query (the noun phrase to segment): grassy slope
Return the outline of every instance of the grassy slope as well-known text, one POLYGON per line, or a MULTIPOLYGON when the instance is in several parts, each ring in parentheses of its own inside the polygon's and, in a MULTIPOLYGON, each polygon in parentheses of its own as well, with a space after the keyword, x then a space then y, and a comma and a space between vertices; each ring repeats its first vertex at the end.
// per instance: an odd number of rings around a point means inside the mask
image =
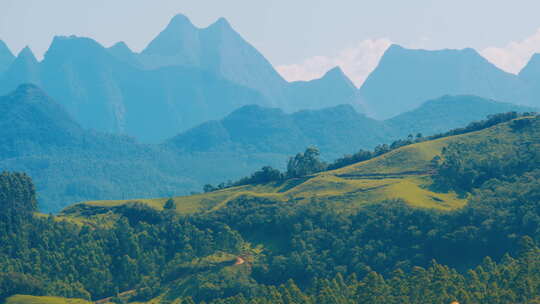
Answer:
MULTIPOLYGON (((367 203, 373 203, 388 199, 403 199, 413 206, 446 210, 450 210, 462 207, 466 204, 466 200, 460 197, 455 193, 437 193, 428 189, 431 183, 430 160, 441 153, 442 148, 453 142, 474 142, 496 137, 502 140, 512 141, 511 131, 506 123, 491 128, 476 132, 419 143, 401 148, 376 158, 339 169, 321 173, 302 179, 293 179, 282 182, 275 182, 266 184, 241 186, 214 192, 174 198, 179 213, 187 214, 202 211, 210 211, 221 207, 231 200, 241 196, 252 196, 268 198, 279 201, 295 200, 300 203, 308 203, 314 200, 331 202, 344 209, 357 208, 367 203)), ((160 210, 168 198, 113 201, 96 201, 81 203, 87 206, 108 207, 121 205, 133 201, 140 201, 160 210)))
MULTIPOLYGON (((484 141, 488 139, 497 139, 497 145, 511 145, 518 141, 519 134, 513 133, 509 125, 511 122, 502 124, 480 131, 423 142, 403 147, 373 159, 331 171, 319 173, 309 177, 265 184, 240 186, 214 192, 174 198, 179 213, 187 214, 202 211, 211 211, 222 207, 229 201, 241 196, 263 197, 278 201, 294 200, 300 203, 308 203, 314 201, 330 201, 342 210, 354 209, 366 204, 379 202, 388 199, 403 199, 411 205, 417 207, 451 210, 463 207, 467 200, 454 193, 435 193, 428 187, 432 184, 430 162, 436 155, 440 155, 443 148, 451 143, 471 143, 484 141)), ((81 203, 85 206, 104 207, 118 206, 133 201, 140 201, 160 210, 168 198, 115 201, 96 201, 81 203)), ((67 209, 66 214, 76 209, 67 209)))
POLYGON ((56 297, 37 296, 19 295, 14 296, 10 297, 6 300, 5 304, 88 304, 93 303, 82 299, 75 299, 56 297))
MULTIPOLYGON (((179 213, 208 212, 221 208, 229 201, 240 196, 253 196, 269 198, 279 201, 294 200, 301 204, 308 204, 313 201, 325 201, 333 203, 337 209, 345 211, 361 207, 368 203, 374 203, 387 199, 400 198, 417 207, 451 210, 463 207, 466 203, 466 199, 458 197, 457 193, 437 193, 428 189, 433 179, 430 163, 434 156, 439 155, 444 147, 451 143, 474 143, 494 139, 500 147, 494 150, 505 149, 505 145, 512 145, 519 141, 520 134, 511 131, 509 124, 501 124, 494 127, 476 132, 424 142, 404 147, 368 161, 358 163, 336 170, 320 173, 309 177, 265 184, 241 186, 209 193, 174 198, 179 213)), ((244 285, 249 286, 251 281, 249 264, 234 267, 233 263, 238 253, 217 252, 209 256, 178 265, 184 272, 170 282, 167 291, 149 303, 156 303, 161 299, 173 299, 193 293, 205 288, 212 288, 216 282, 237 282, 239 277, 244 285)), ((162 209, 168 198, 151 199, 116 201, 95 201, 82 203, 67 209, 61 218, 79 223, 89 223, 107 225, 114 220, 109 213, 98 212, 88 217, 83 216, 80 207, 106 210, 110 207, 119 206, 137 200, 157 209, 162 209)), ((247 244, 241 254, 249 257, 249 263, 257 263, 257 258, 261 250, 269 249, 279 251, 281 246, 280 240, 274 235, 259 235, 244 236, 257 247, 247 244)), ((8 300, 7 304, 30 303, 79 303, 83 304, 88 302, 69 302, 73 299, 40 297, 14 296, 8 300)))

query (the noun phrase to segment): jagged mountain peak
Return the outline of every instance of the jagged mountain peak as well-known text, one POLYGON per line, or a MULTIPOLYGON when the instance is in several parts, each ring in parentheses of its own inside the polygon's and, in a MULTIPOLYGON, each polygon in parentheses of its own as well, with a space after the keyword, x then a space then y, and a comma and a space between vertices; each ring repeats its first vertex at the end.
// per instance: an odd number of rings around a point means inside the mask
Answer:
POLYGON ((183 14, 179 13, 180 14, 175 15, 170 21, 167 27, 168 28, 180 27, 189 26, 193 27, 194 26, 189 18, 183 14))
POLYGON ((223 17, 221 17, 217 20, 206 29, 232 30, 233 30, 231 25, 227 19, 223 17))
POLYGON ((17 57, 17 60, 23 60, 33 62, 37 62, 37 60, 31 49, 27 46, 20 51, 17 57))
POLYGON ((99 43, 91 38, 72 35, 70 36, 55 36, 49 48, 44 56, 44 62, 57 61, 63 61, 67 58, 82 58, 95 56, 97 54, 107 54, 107 49, 99 43))
POLYGON ((329 81, 345 83, 347 85, 351 87, 356 88, 354 84, 350 79, 343 71, 338 65, 325 73, 321 79, 323 79, 329 81))
POLYGON ((433 50, 408 49, 394 44, 384 54, 377 67, 369 76, 360 89, 359 96, 360 103, 370 116, 379 119, 386 119, 413 109, 417 107, 426 100, 436 98, 446 94, 457 95, 471 94, 487 98, 510 101, 524 104, 530 99, 527 90, 515 75, 506 72, 498 68, 483 57, 475 50, 470 48, 433 50))
MULTIPOLYGON (((183 64, 192 65, 197 62, 196 55, 198 51, 197 45, 199 44, 199 39, 198 35, 199 29, 193 25, 187 17, 181 14, 179 14, 172 18, 168 25, 152 40, 142 52, 141 55, 156 56, 178 56, 188 58, 184 60, 179 60, 183 64)), ((157 64, 153 62, 147 64, 151 66, 169 65, 169 62, 157 64)))
POLYGON ((111 54, 116 58, 121 61, 125 62, 133 66, 140 66, 140 63, 137 58, 137 54, 131 50, 127 44, 125 42, 121 41, 122 42, 118 42, 106 50, 110 51, 108 52, 111 54))
POLYGON ((132 51, 129 47, 124 41, 121 41, 114 44, 114 45, 109 48, 111 49, 115 49, 119 50, 132 52, 132 51))
POLYGON ((335 67, 329 70, 324 74, 322 78, 347 78, 342 69, 338 66, 335 67))

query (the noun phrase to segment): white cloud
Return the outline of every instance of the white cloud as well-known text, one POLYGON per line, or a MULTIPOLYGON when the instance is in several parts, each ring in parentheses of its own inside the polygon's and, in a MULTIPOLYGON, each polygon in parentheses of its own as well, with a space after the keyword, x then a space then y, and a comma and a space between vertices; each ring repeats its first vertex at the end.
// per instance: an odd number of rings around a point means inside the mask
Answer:
POLYGON ((503 47, 489 47, 479 52, 487 59, 500 68, 508 72, 516 74, 525 66, 533 54, 540 51, 540 29, 538 29, 536 33, 529 37, 519 42, 511 42, 503 47))
POLYGON ((354 82, 356 86, 361 86, 364 81, 377 65, 383 54, 392 43, 389 39, 382 38, 380 39, 370 39, 362 41, 353 47, 347 48, 341 51, 335 56, 317 56, 309 58, 298 64, 284 65, 276 67, 278 71, 283 77, 289 81, 306 80, 310 80, 322 77, 327 71, 338 65, 350 79, 354 82))

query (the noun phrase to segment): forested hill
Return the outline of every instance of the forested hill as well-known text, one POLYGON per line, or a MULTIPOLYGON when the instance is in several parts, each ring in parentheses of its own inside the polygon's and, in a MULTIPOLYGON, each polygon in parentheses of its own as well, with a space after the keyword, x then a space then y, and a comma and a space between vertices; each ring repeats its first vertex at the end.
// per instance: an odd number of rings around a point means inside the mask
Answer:
POLYGON ((166 144, 180 151, 220 151, 229 150, 244 151, 249 154, 262 153, 283 153, 291 155, 311 145, 319 147, 326 159, 332 159, 361 148, 371 148, 382 142, 386 142, 396 137, 395 132, 380 122, 369 118, 356 112, 352 106, 344 105, 318 110, 304 110, 292 114, 288 114, 277 108, 266 108, 255 105, 251 105, 240 108, 219 121, 210 121, 170 139, 166 144))
POLYGON ((57 216, 34 215, 35 197, 30 179, 24 175, 7 173, 0 176, 0 242, 0 295, 10 303, 45 303, 55 296, 97 300, 118 294, 114 302, 189 303, 432 303, 536 303, 540 288, 540 211, 538 204, 540 197, 540 117, 506 115, 450 133, 437 139, 407 144, 374 158, 338 169, 275 182, 241 186, 196 196, 136 202, 98 202, 76 205, 57 216), (13 294, 25 294, 39 297, 17 296, 13 294))
POLYGON ((277 108, 268 108, 255 105, 243 106, 220 120, 206 122, 185 132, 181 133, 167 141, 167 145, 179 151, 190 152, 241 151, 248 154, 265 153, 285 153, 290 155, 302 150, 309 146, 317 146, 325 160, 332 160, 345 154, 349 154, 359 149, 371 149, 380 144, 390 143, 395 140, 418 134, 428 136, 465 126, 471 122, 484 119, 490 115, 512 111, 521 112, 532 112, 534 108, 505 103, 470 95, 453 96, 448 95, 426 101, 417 108, 384 121, 377 121, 357 112, 349 105, 343 105, 317 110, 304 110, 289 114, 277 108))

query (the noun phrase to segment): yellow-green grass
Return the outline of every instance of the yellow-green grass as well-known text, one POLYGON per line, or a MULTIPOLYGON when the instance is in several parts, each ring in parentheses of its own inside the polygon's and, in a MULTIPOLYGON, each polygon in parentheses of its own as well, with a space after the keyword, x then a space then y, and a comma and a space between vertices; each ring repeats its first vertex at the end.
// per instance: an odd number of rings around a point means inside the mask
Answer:
MULTIPOLYGON (((59 215, 57 216, 53 216, 52 219, 57 222, 66 221, 70 223, 75 224, 81 226, 89 222, 83 218, 79 218, 66 216, 59 215)), ((42 213, 36 212, 35 211, 34 216, 40 218, 45 218, 43 219, 50 217, 48 216, 50 215, 42 213)))
MULTIPOLYGON (((416 207, 450 210, 462 207, 466 204, 466 199, 459 197, 455 192, 439 193, 432 191, 429 187, 432 183, 431 160, 436 156, 441 154, 442 149, 452 143, 475 143, 492 138, 496 138, 510 145, 516 138, 507 122, 480 131, 418 143, 403 147, 367 161, 361 162, 335 170, 324 172, 302 179, 293 179, 282 182, 274 182, 265 184, 240 186, 213 192, 188 196, 175 197, 176 209, 179 213, 186 214, 219 209, 230 201, 243 196, 266 198, 279 202, 293 200, 299 203, 308 203, 314 201, 323 201, 333 203, 344 210, 390 199, 401 199, 416 207)), ((168 198, 158 198, 156 199, 147 199, 112 201, 95 201, 82 203, 86 205, 108 207, 121 205, 134 201, 139 201, 157 209, 162 209, 168 198)))
POLYGON ((65 298, 59 297, 37 296, 21 295, 14 295, 5 300, 5 304, 90 304, 93 303, 82 299, 65 298))

